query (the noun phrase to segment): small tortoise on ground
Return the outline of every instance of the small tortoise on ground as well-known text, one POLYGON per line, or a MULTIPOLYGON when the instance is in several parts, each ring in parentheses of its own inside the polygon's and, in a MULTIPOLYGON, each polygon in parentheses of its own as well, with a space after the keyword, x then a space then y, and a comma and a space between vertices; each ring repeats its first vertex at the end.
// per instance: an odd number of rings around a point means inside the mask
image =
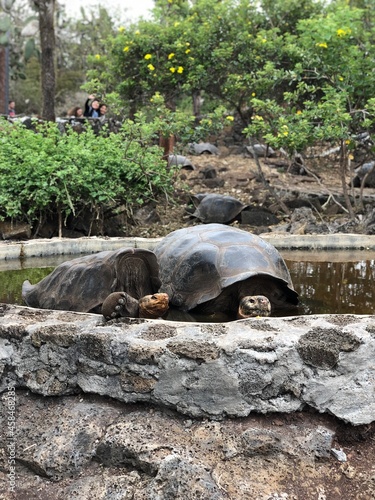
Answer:
POLYGON ((295 309, 298 303, 298 294, 294 289, 287 266, 276 248, 259 237, 242 230, 220 224, 207 224, 177 230, 165 237, 154 250, 158 260, 161 283, 160 291, 168 294, 171 305, 186 311, 208 314, 223 312, 238 318, 259 315, 266 316, 270 314, 269 302, 273 314, 295 309))
POLYGON ((61 264, 50 274, 34 286, 27 279, 22 285, 22 296, 27 306, 45 309, 64 310, 95 313, 102 313, 110 318, 122 316, 141 317, 161 317, 168 308, 168 298, 165 293, 157 294, 160 284, 157 261, 153 252, 142 249, 125 248, 114 251, 106 251, 91 255, 70 260, 61 264))
POLYGON ((243 203, 234 197, 222 195, 214 193, 203 193, 192 196, 192 201, 195 207, 195 211, 191 215, 204 223, 217 223, 228 224, 239 218, 239 214, 247 207, 243 203))

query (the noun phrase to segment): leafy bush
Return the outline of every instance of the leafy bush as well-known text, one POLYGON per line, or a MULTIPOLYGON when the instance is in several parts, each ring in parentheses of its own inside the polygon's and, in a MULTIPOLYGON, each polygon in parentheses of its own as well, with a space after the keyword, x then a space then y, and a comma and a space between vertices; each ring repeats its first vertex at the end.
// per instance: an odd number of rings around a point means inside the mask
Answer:
POLYGON ((105 207, 124 205, 129 209, 136 205, 140 205, 161 195, 169 193, 172 189, 173 170, 168 168, 162 157, 160 148, 152 144, 157 136, 154 126, 139 120, 125 122, 119 134, 111 133, 96 135, 90 127, 84 133, 77 133, 70 128, 62 135, 55 123, 46 123, 37 126, 37 132, 24 128, 21 124, 2 123, 0 132, 0 218, 11 218, 28 222, 34 226, 38 221, 43 222, 49 214, 59 214, 59 234, 64 221, 70 215, 75 215, 85 209, 91 212, 93 218, 101 218, 105 207))

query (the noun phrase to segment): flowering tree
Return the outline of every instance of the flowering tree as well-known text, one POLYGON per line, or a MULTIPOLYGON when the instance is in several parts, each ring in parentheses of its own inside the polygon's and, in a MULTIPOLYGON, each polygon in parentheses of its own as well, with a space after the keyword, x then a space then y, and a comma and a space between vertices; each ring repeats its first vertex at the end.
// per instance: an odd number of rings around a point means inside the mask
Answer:
POLYGON ((277 75, 279 80, 276 84, 282 86, 282 82, 289 81, 290 91, 278 93, 279 99, 253 99, 252 104, 255 113, 251 124, 246 130, 247 135, 262 137, 273 147, 286 149, 292 161, 295 153, 303 153, 307 146, 314 144, 318 141, 329 141, 340 146, 341 178, 349 214, 354 215, 347 193, 346 173, 350 158, 350 149, 354 147, 355 135, 364 130, 372 130, 375 120, 372 89, 375 83, 375 76, 372 70, 375 53, 374 46, 374 31, 365 29, 364 22, 364 11, 346 6, 339 9, 333 7, 325 14, 299 22, 297 36, 290 36, 286 38, 285 52, 289 52, 293 66, 277 75))
MULTIPOLYGON (((159 16, 156 21, 143 21, 128 28, 120 27, 118 35, 109 39, 106 53, 93 55, 91 60, 95 68, 88 74, 91 79, 85 89, 95 90, 105 82, 105 91, 115 91, 122 101, 128 105, 132 114, 143 105, 157 92, 163 95, 166 103, 171 109, 175 109, 176 103, 187 95, 193 97, 202 92, 240 111, 246 99, 252 93, 245 64, 244 54, 248 53, 251 44, 256 48, 260 42, 256 35, 258 27, 256 20, 258 14, 255 7, 245 0, 238 2, 231 0, 220 2, 213 0, 199 0, 189 7, 183 1, 180 8, 170 9, 168 17, 163 9, 155 9, 155 15, 159 16), (98 67, 102 70, 98 77, 98 67)), ((172 7, 176 2, 168 2, 172 7)))

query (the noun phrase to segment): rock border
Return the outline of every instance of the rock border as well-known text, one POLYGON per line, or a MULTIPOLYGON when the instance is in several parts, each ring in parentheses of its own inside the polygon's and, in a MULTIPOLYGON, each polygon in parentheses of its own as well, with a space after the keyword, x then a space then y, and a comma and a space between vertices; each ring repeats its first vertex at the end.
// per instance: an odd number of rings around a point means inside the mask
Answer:
POLYGON ((244 417, 253 412, 264 413, 288 413, 302 410, 306 406, 312 407, 322 413, 330 413, 345 422, 355 425, 368 424, 375 421, 375 316, 323 315, 280 318, 256 318, 218 324, 170 322, 161 320, 126 319, 116 322, 105 323, 101 316, 81 313, 41 310, 18 306, 3 305, 0 318, 0 393, 11 383, 45 396, 59 396, 83 392, 106 396, 127 403, 145 402, 173 409, 185 415, 219 420, 228 417, 244 417))

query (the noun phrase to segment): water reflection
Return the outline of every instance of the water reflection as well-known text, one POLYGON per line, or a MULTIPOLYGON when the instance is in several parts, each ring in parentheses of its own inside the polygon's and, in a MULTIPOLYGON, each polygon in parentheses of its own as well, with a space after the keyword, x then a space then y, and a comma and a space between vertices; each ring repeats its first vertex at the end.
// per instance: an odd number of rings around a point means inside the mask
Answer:
POLYGON ((352 313, 357 314, 375 314, 375 295, 374 290, 375 268, 375 259, 350 262, 328 262, 306 261, 294 261, 286 260, 296 290, 300 295, 303 314, 337 313, 342 314, 352 313))
MULTIPOLYGON (((300 314, 321 314, 325 313, 352 314, 375 314, 375 257, 374 252, 355 251, 349 252, 311 252, 290 251, 281 252, 291 273, 292 280, 301 300, 300 314)), ((22 282, 27 278, 34 284, 51 272, 53 268, 63 261, 73 258, 72 256, 60 256, 52 258, 35 260, 31 259, 23 263, 9 261, 0 265, 0 302, 22 304, 21 291, 22 282)))

